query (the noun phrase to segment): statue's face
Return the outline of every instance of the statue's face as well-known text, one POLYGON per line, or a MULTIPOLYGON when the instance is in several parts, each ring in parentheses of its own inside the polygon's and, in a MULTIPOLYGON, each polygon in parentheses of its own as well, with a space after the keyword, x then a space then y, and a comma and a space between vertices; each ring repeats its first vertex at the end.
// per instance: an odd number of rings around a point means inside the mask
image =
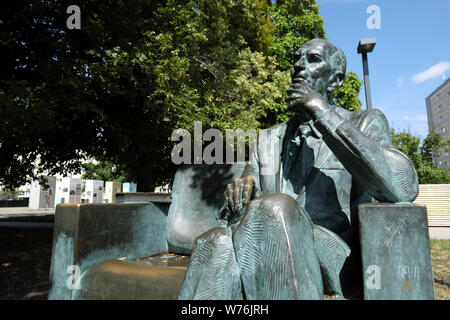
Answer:
POLYGON ((330 47, 326 41, 318 40, 312 40, 306 43, 295 52, 294 57, 295 62, 291 71, 292 83, 303 83, 305 82, 315 91, 326 97, 328 85, 333 75, 333 68, 328 59, 330 47))

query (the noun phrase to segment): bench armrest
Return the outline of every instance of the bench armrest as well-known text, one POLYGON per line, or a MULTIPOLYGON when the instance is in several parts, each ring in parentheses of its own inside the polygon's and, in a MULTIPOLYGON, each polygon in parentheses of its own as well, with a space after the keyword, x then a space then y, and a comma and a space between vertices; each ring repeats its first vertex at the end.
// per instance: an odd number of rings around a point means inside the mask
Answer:
POLYGON ((430 242, 428 230, 426 207, 422 205, 408 204, 394 204, 373 203, 359 205, 360 239, 362 264, 364 280, 364 299, 369 300, 433 300, 435 296, 434 289, 430 242))
POLYGON ((133 259, 157 254, 168 250, 166 225, 169 203, 148 203, 90 204, 61 204, 57 206, 55 216, 53 247, 50 274, 50 282, 49 299, 71 299, 74 288, 70 285, 70 281, 78 277, 91 266, 103 261, 123 257, 133 259), (73 270, 74 274, 69 273, 73 270))

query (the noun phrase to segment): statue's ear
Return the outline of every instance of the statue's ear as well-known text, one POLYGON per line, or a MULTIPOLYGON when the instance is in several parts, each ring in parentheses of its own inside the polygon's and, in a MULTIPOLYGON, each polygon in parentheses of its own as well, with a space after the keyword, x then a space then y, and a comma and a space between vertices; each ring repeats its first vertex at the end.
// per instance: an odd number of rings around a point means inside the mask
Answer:
POLYGON ((340 87, 343 83, 345 79, 345 74, 341 72, 337 72, 332 78, 330 82, 330 86, 328 87, 328 91, 333 92, 340 87))

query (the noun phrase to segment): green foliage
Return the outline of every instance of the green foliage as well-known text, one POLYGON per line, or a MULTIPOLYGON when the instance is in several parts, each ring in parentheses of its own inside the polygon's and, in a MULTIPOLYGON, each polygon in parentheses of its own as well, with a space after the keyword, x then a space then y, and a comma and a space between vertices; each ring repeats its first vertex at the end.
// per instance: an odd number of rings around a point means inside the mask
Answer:
POLYGON ((0 199, 3 200, 14 200, 18 199, 18 194, 19 194, 18 190, 14 189, 6 189, 0 191, 0 199))
POLYGON ((82 178, 87 180, 88 179, 107 181, 113 181, 124 182, 125 180, 129 181, 128 180, 125 174, 125 171, 118 166, 109 161, 105 161, 89 162, 84 164, 84 172, 82 178))
POLYGON ((432 157, 441 155, 443 151, 450 151, 450 140, 443 140, 439 133, 431 132, 421 142, 421 138, 406 132, 396 133, 391 129, 391 136, 392 142, 395 148, 407 155, 414 165, 419 178, 419 184, 446 184, 450 183, 450 171, 447 169, 442 169, 435 166, 432 157))
POLYGON ((304 43, 312 39, 317 38, 325 39, 324 19, 319 14, 319 6, 315 0, 305 0, 301 1, 295 0, 285 0, 271 3, 270 8, 270 15, 274 22, 275 26, 271 43, 267 49, 267 53, 276 57, 281 70, 290 70, 293 62, 293 53, 304 43))
POLYGON ((334 93, 334 99, 337 104, 347 109, 352 111, 361 110, 360 106, 363 105, 359 99, 359 95, 360 89, 363 84, 363 82, 359 79, 357 74, 353 72, 347 72, 346 78, 344 82, 334 93))
MULTIPOLYGON (((10 187, 23 185, 28 177, 37 177, 47 169, 49 175, 81 172, 85 158, 107 159, 109 164, 102 163, 103 168, 88 168, 93 176, 109 176, 112 162, 119 168, 116 178, 126 175, 127 179, 137 181, 139 191, 147 191, 158 185, 170 182, 176 169, 170 158, 173 143, 169 140, 173 129, 184 128, 192 131, 194 121, 202 121, 204 129, 263 128, 287 120, 285 96, 289 82, 293 51, 312 38, 324 38, 323 20, 319 15, 319 6, 312 0, 299 1, 231 0, 170 0, 162 2, 154 0, 113 0, 106 2, 78 1, 82 17, 81 30, 67 30, 66 25, 66 9, 72 2, 60 0, 55 1, 33 0, 3 4, 0 13, 0 50, 5 67, 0 72, 0 182, 10 187)), ((356 89, 356 81, 344 87, 339 101, 350 106, 356 105, 351 89, 356 89)))

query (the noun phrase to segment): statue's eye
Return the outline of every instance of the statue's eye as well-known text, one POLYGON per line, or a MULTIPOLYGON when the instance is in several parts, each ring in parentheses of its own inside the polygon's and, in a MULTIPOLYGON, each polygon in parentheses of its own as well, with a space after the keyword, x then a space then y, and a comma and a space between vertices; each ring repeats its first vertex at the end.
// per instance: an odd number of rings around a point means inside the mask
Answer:
POLYGON ((308 54, 308 61, 311 63, 315 63, 320 62, 322 61, 322 57, 320 55, 316 54, 308 54))

